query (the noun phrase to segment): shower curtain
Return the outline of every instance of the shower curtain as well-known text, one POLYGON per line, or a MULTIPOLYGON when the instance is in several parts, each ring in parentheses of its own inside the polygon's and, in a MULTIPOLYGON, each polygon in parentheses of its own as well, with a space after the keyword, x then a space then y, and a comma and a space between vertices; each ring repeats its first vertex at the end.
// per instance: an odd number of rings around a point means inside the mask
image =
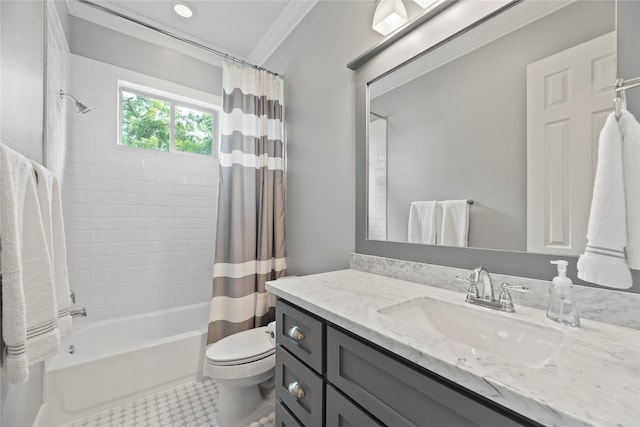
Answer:
POLYGON ((265 289, 266 281, 284 276, 286 272, 284 226, 284 165, 283 116, 283 79, 264 71, 225 62, 223 66, 223 111, 221 115, 221 141, 217 228, 213 275, 213 289, 207 341, 213 343, 231 334, 264 325, 275 318, 272 299, 265 289))

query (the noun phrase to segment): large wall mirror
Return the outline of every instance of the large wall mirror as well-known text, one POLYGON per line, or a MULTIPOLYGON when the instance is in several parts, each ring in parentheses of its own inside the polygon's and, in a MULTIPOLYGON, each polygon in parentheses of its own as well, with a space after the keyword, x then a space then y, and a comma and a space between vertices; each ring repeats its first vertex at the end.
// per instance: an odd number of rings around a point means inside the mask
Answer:
MULTIPOLYGON (((492 266, 497 272, 549 279, 554 271, 544 265, 557 256, 572 261, 575 276, 575 258, 584 251, 600 128, 613 108, 614 86, 617 75, 616 1, 610 0, 496 2, 495 10, 410 58, 397 51, 372 60, 357 70, 358 158, 358 252, 472 268, 473 263, 492 266)), ((412 39, 399 42, 389 48, 411 52, 425 30, 417 29, 412 39)), ((469 3, 459 2, 442 14, 460 14, 469 3)))
POLYGON ((368 238, 417 243, 455 244, 478 248, 577 255, 584 250, 599 130, 612 107, 616 75, 615 2, 581 1, 573 3, 530 2, 524 14, 514 8, 460 36, 430 54, 370 84, 368 220, 368 238), (451 222, 452 233, 467 237, 446 241, 447 225, 433 220, 436 212, 415 207, 417 201, 470 200, 455 215, 465 215, 464 219, 451 222), (423 229, 435 227, 438 233, 429 233, 423 229), (437 242, 424 241, 437 234, 437 242), (409 228, 411 203, 414 209, 409 228))

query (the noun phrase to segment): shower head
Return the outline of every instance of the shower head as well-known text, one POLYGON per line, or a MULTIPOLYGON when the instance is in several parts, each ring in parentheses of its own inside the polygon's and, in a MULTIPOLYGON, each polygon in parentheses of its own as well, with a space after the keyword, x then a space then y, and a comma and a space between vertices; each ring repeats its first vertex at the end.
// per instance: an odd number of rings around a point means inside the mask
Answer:
POLYGON ((77 109, 78 107, 78 114, 84 114, 90 111, 91 111, 91 107, 89 107, 77 101, 75 102, 77 109))
POLYGON ((62 89, 60 89, 59 93, 60 99, 64 98, 64 96, 68 96, 69 97, 74 101, 76 106, 78 110, 77 114, 84 114, 90 111, 91 111, 91 107, 89 107, 85 105, 80 102, 73 96, 67 93, 64 93, 62 89))

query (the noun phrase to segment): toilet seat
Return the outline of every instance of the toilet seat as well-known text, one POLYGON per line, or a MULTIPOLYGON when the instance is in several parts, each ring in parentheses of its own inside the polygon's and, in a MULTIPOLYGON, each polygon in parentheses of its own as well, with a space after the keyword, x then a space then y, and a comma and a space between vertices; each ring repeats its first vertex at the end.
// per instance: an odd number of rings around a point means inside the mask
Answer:
POLYGON ((222 425, 236 426, 247 424, 248 420, 256 419, 273 410, 273 401, 265 400, 259 385, 271 380, 275 373, 276 358, 275 351, 275 336, 276 326, 275 322, 271 322, 267 327, 261 327, 233 334, 209 346, 206 350, 203 371, 203 375, 213 379, 219 387, 219 403, 225 410, 218 414, 218 422, 222 425))
POLYGON ((249 330, 233 334, 209 346, 206 351, 207 364, 219 366, 241 365, 253 362, 269 357, 275 353, 275 347, 273 343, 269 338, 269 331, 267 327, 260 327, 249 330))

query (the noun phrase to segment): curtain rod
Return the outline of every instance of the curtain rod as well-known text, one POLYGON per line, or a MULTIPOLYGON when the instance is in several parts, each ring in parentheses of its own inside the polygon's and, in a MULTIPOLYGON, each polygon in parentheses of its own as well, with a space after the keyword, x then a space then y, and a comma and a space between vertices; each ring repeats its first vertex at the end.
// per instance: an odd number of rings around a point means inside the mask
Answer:
POLYGON ((266 72, 273 75, 278 76, 278 74, 265 68, 248 62, 223 52, 186 38, 177 35, 171 32, 126 15, 89 0, 76 0, 77 2, 94 8, 118 17, 175 39, 190 45, 241 64, 247 66, 266 72))

